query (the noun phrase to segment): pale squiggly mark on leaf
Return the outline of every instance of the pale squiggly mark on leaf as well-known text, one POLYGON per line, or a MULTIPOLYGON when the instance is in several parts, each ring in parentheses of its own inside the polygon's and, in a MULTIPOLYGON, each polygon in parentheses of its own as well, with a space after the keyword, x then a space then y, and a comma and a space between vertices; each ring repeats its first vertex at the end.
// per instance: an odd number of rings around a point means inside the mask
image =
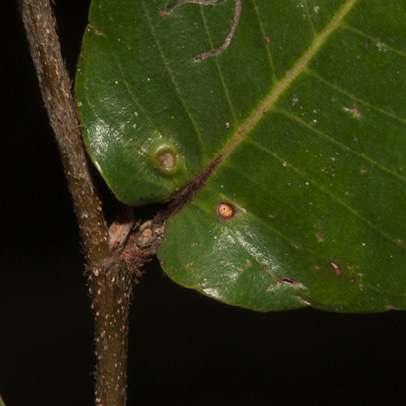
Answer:
MULTIPOLYGON (((242 9, 242 0, 235 0, 235 9, 232 26, 222 45, 216 49, 203 52, 197 55, 194 59, 195 62, 199 62, 209 57, 214 56, 218 56, 227 49, 231 42, 234 36, 239 23, 240 18, 242 9)), ((212 6, 216 4, 218 0, 178 0, 172 8, 171 12, 177 8, 185 4, 189 4, 208 5, 212 6)))
POLYGON ((216 4, 218 0, 178 0, 172 8, 171 11, 172 11, 184 4, 189 4, 208 5, 214 5, 216 4))

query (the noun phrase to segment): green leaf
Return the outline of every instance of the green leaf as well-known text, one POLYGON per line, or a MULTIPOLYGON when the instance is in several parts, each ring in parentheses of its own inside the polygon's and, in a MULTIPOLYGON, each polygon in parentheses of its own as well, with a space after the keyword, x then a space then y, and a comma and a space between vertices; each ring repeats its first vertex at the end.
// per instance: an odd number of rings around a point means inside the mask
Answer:
POLYGON ((406 136, 406 30, 404 26, 406 4, 402 2, 283 0, 242 0, 242 14, 235 34, 228 48, 220 55, 195 62, 194 56, 222 45, 232 25, 235 1, 219 1, 213 7, 187 3, 171 11, 162 0, 114 1, 94 0, 91 7, 90 24, 83 40, 83 51, 76 79, 76 90, 85 139, 91 158, 119 199, 130 204, 137 205, 166 200, 176 190, 184 186, 220 156, 220 162, 204 186, 185 207, 168 221, 164 241, 158 253, 164 270, 175 282, 227 303, 261 311, 289 309, 310 305, 322 309, 345 312, 368 312, 406 308, 406 203, 405 162, 406 136), (223 203, 236 211, 232 218, 222 218, 218 211, 223 203))

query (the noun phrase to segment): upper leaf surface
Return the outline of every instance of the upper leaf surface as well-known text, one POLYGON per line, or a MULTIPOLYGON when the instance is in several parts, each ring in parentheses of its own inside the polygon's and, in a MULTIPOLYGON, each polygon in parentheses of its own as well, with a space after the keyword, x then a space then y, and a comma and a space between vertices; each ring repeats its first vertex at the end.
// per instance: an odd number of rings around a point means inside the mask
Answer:
POLYGON ((228 303, 262 311, 300 307, 307 304, 328 310, 362 312, 406 307, 405 194, 404 158, 406 119, 405 79, 406 75, 406 31, 403 27, 406 7, 403 3, 379 4, 363 1, 292 1, 244 0, 240 23, 229 48, 219 56, 196 63, 193 58, 200 52, 220 46, 229 31, 233 17, 234 1, 220 1, 213 7, 186 4, 167 14, 164 1, 99 1, 92 2, 89 30, 85 35, 76 88, 89 153, 110 186, 121 200, 136 205, 165 199, 203 170, 218 154, 224 154, 221 163, 204 187, 186 207, 169 221, 164 242, 158 252, 164 269, 177 282, 228 303), (231 219, 223 219, 217 213, 219 203, 231 204, 236 212, 231 219))

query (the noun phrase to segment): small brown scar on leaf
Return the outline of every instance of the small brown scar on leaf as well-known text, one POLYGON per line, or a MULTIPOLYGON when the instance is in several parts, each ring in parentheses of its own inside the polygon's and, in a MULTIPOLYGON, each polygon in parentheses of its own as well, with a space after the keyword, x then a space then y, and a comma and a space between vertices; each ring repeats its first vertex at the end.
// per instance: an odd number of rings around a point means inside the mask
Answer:
POLYGON ((342 108, 345 112, 352 113, 352 117, 355 118, 360 118, 362 115, 359 109, 355 104, 354 106, 351 110, 351 108, 344 107, 342 108))
MULTIPOLYGON (((197 55, 194 59, 195 62, 199 62, 209 57, 213 56, 217 56, 226 50, 230 44, 234 36, 239 23, 242 7, 242 0, 235 0, 235 8, 233 20, 231 28, 222 45, 216 49, 203 52, 197 55)), ((178 0, 175 4, 170 11, 171 12, 182 5, 187 3, 212 6, 216 4, 218 0, 178 0)))
POLYGON ((167 3, 164 3, 164 10, 160 11, 159 13, 159 17, 165 17, 167 13, 167 3))
POLYGON ((297 280, 289 278, 278 278, 275 283, 277 285, 283 284, 296 287, 303 287, 303 284, 297 280))
POLYGON ((301 301, 303 303, 308 306, 311 306, 311 303, 305 299, 299 296, 297 296, 297 299, 301 301))
POLYGON ((335 275, 339 278, 341 278, 344 274, 340 266, 335 262, 330 260, 331 261, 329 261, 333 268, 335 275))

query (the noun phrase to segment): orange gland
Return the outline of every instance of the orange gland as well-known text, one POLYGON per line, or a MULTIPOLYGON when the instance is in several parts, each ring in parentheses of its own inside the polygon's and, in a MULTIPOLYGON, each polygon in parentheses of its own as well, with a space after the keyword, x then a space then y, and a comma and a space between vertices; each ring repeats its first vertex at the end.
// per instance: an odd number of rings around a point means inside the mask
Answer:
POLYGON ((217 207, 217 213, 221 218, 225 219, 229 219, 233 217, 235 213, 235 209, 234 208, 231 204, 227 203, 219 203, 217 207))

